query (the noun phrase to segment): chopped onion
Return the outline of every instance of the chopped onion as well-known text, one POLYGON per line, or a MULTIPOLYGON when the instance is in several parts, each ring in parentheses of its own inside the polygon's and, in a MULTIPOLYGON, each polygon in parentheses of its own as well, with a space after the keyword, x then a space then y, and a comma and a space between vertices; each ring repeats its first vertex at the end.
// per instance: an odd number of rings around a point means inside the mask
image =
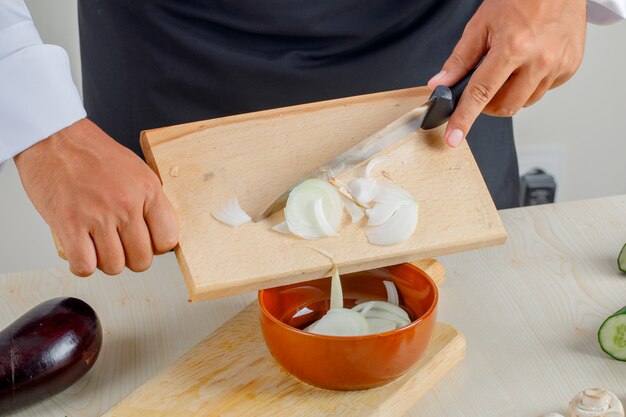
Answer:
MULTIPOLYGON (((383 281, 386 289, 389 301, 367 301, 357 305, 350 309, 343 308, 343 294, 341 286, 341 280, 336 266, 333 262, 330 297, 330 308, 327 313, 318 320, 305 328, 304 331, 312 333, 337 336, 354 336, 380 333, 390 331, 407 325, 411 322, 407 312, 398 305, 399 297, 395 284, 390 281, 383 281)), ((325 252, 315 248, 310 248, 325 254, 325 252)), ((332 255, 328 255, 332 260, 332 255)))
POLYGON ((349 309, 339 308, 330 309, 321 319, 308 326, 305 330, 312 333, 335 336, 356 336, 369 334, 368 322, 363 315, 349 309))
POLYGON ((385 156, 379 156, 370 160, 367 165, 365 171, 365 177, 369 178, 371 175, 373 168, 380 163, 386 160, 388 158, 385 156))
MULTIPOLYGON (((338 235, 337 230, 341 222, 344 208, 350 215, 353 223, 358 223, 366 214, 368 218, 367 226, 373 226, 366 234, 370 243, 378 245, 394 245, 407 239, 415 230, 418 218, 418 203, 409 192, 398 186, 391 183, 380 183, 371 177, 374 167, 387 158, 381 156, 371 159, 365 168, 365 177, 354 179, 345 190, 345 185, 333 177, 328 181, 317 178, 305 180, 294 188, 289 194, 284 211, 285 221, 271 228, 280 233, 291 233, 304 239, 312 240, 338 235), (371 202, 375 203, 373 207, 369 206, 371 202)), ((237 227, 252 220, 241 208, 238 201, 235 197, 226 206, 212 213, 215 218, 223 223, 233 227, 237 227)))
POLYGON ((365 316, 367 316, 368 313, 376 304, 372 302, 365 304, 362 309, 359 309, 353 308, 353 310, 358 311, 365 316))
POLYGON ((388 221, 381 225, 374 227, 366 232, 369 242, 376 245, 387 246, 397 244, 409 238, 413 233, 417 225, 418 217, 418 205, 416 201, 408 205, 400 207, 391 217, 388 221))
POLYGON ((296 312, 293 316, 293 318, 295 318, 303 316, 314 312, 314 311, 305 306, 306 307, 304 307, 296 312))
POLYGON ((288 226, 286 222, 287 221, 284 221, 280 223, 271 228, 274 230, 278 232, 283 234, 287 234, 290 233, 288 226))
POLYGON ((315 201, 314 206, 314 214, 320 230, 327 236, 337 236, 337 233, 333 227, 329 223, 324 211, 323 204, 323 200, 320 198, 315 201))
POLYGON ((359 204, 363 205, 367 205, 377 196, 379 187, 377 182, 375 180, 368 178, 357 178, 350 183, 349 187, 349 191, 352 196, 359 204))
POLYGON ((343 212, 342 204, 338 190, 327 182, 319 179, 309 179, 296 186, 289 195, 284 212, 286 221, 289 229, 293 234, 305 239, 317 239, 336 234, 336 230, 340 223, 343 212))
POLYGON ((360 221, 365 215, 364 211, 355 203, 347 197, 342 196, 342 201, 346 210, 350 215, 353 223, 360 221))
POLYGON ((387 293, 387 298, 388 296, 387 302, 397 306, 399 306, 399 295, 396 287, 394 283, 390 281, 382 281, 385 286, 387 293))
POLYGON ((400 205, 405 205, 416 202, 416 200, 408 191, 401 187, 391 183, 383 183, 378 187, 378 192, 374 198, 374 202, 380 203, 400 205))
POLYGON ((365 312, 364 316, 368 317, 376 312, 382 311, 389 314, 393 316, 395 320, 406 322, 410 322, 410 319, 406 311, 400 307, 384 301, 373 300, 375 301, 370 301, 357 305, 352 308, 353 311, 361 312, 365 312))
POLYGON ((331 283, 330 308, 333 309, 339 308, 343 308, 343 295, 340 277, 339 277, 337 265, 333 264, 331 283))
POLYGON ((373 208, 365 210, 368 217, 367 226, 378 226, 388 221, 391 217, 398 209, 400 206, 396 204, 376 203, 373 208))
POLYGON ((234 197, 224 206, 218 209, 211 213, 213 216, 215 218, 222 223, 232 227, 238 227, 252 220, 250 216, 244 212, 239 203, 237 198, 234 197))
POLYGON ((375 226, 366 233, 370 243, 385 246, 397 244, 405 240, 412 235, 416 227, 418 218, 418 204, 414 197, 406 190, 394 184, 388 183, 384 183, 379 186, 378 192, 374 200, 376 203, 373 208, 365 211, 369 218, 368 225, 375 226))
POLYGON ((340 278, 337 267, 333 264, 331 284, 330 309, 322 318, 308 326, 304 330, 312 333, 337 336, 356 336, 369 334, 370 330, 366 319, 364 315, 358 312, 348 309, 343 308, 343 296, 340 278))
POLYGON ((369 334, 376 334, 394 330, 398 328, 396 324, 392 321, 387 320, 378 318, 368 318, 366 319, 368 326, 369 334))
POLYGON ((373 308, 363 317, 368 318, 375 318, 387 320, 393 322, 399 328, 407 325, 411 322, 407 318, 406 320, 388 311, 383 310, 375 308, 373 308))
POLYGON ((402 327, 410 324, 410 319, 406 311, 400 307, 385 301, 369 301, 355 306, 351 310, 359 312, 368 320, 373 319, 384 321, 389 323, 394 326, 394 329, 402 327))

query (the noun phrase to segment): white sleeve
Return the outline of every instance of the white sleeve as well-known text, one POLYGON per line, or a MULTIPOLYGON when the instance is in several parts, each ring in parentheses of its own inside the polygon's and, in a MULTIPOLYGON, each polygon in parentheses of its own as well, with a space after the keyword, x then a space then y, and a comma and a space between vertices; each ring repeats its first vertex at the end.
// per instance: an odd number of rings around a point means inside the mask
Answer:
POLYGON ((626 18, 626 0, 587 0, 587 21, 591 23, 602 25, 606 25, 615 23, 626 18))
POLYGON ((62 48, 52 45, 44 45, 34 25, 28 10, 23 0, 0 0, 0 164, 43 139, 85 117, 86 114, 76 87, 73 83, 68 56, 62 48))

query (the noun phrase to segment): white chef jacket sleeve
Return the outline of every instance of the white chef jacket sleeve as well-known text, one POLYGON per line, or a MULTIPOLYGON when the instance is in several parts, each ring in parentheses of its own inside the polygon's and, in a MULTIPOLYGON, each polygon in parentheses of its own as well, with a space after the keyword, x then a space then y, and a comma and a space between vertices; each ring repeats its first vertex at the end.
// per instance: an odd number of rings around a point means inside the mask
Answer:
POLYGON ((602 25, 606 25, 615 23, 626 18, 626 0, 587 0, 587 21, 591 23, 602 25))
POLYGON ((0 0, 0 164, 36 143, 81 119, 86 116, 78 91, 72 80, 69 59, 65 51, 57 46, 43 44, 26 6, 22 0, 0 0))

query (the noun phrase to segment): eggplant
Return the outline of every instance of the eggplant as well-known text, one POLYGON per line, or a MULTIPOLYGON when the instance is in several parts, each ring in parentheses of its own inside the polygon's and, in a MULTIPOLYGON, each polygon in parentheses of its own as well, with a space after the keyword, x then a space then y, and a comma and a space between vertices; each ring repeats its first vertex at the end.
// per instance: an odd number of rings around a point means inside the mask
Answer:
POLYGON ((65 390, 89 371, 97 360, 102 346, 102 328, 96 312, 85 302, 76 298, 62 297, 48 300, 34 307, 0 332, 0 413, 24 407, 65 390))

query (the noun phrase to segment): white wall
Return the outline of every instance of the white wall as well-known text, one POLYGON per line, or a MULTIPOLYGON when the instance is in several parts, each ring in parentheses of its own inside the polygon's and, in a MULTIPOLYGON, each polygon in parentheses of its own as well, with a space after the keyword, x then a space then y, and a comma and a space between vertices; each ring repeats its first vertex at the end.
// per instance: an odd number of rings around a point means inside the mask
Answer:
MULTIPOLYGON (((549 161, 553 155, 563 155, 564 159, 556 164, 559 183, 558 199, 562 201, 626 193, 626 107, 623 103, 626 93, 626 23, 608 27, 589 27, 588 44, 585 60, 579 72, 571 82, 556 91, 551 92, 538 104, 521 112, 515 119, 515 131, 521 156, 538 154, 549 161)), ((21 188, 14 166, 10 162, 0 174, 0 273, 44 267, 59 264, 48 229, 31 205, 21 188)), ((76 9, 76 0, 26 0, 44 41, 61 45, 69 52, 74 78, 80 86, 80 63, 76 9)), ((521 165, 529 165, 522 159, 521 165)))
MULTIPOLYGON (((63 264, 57 257, 48 227, 35 210, 22 189, 17 172, 13 163, 9 161, 0 172, 0 273, 41 268, 63 264)), ((44 42, 64 46, 70 57, 73 77, 77 85, 81 86, 80 62, 76 0, 25 0, 30 10, 44 42)))
POLYGON ((551 154, 562 151, 566 159, 558 194, 559 201, 574 200, 626 193, 626 21, 612 26, 589 26, 585 58, 578 72, 570 82, 550 92, 537 104, 520 112, 515 118, 515 134, 521 166, 524 162, 525 150, 546 150, 551 154))
POLYGON ((80 89, 82 85, 82 80, 80 68, 80 53, 78 33, 77 0, 24 0, 29 9, 44 42, 62 46, 67 52, 70 58, 72 73, 74 80, 80 89))

